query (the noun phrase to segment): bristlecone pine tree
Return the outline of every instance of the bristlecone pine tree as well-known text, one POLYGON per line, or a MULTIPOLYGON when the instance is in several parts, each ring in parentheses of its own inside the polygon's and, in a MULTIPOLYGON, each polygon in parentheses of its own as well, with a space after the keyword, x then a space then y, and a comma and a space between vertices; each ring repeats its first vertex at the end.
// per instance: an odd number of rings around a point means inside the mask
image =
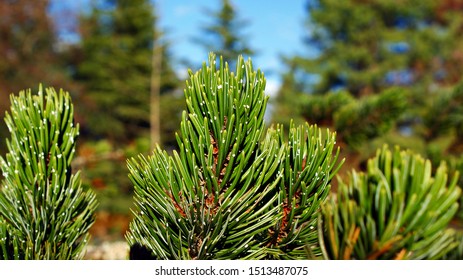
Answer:
POLYGON ((458 209, 458 201, 461 191, 457 185, 458 174, 448 179, 446 164, 442 163, 432 175, 431 161, 409 151, 402 151, 397 148, 391 151, 385 145, 374 158, 369 159, 366 173, 351 172, 347 183, 340 181, 337 196, 333 196, 322 207, 319 231, 324 258, 329 259, 432 259, 461 257, 461 247, 450 253, 462 239, 451 230, 446 228, 458 209))
POLYGON ((37 95, 32 95, 30 90, 20 92, 19 96, 11 95, 11 112, 6 114, 5 120, 12 137, 7 141, 8 151, 6 158, 0 157, 0 165, 4 180, 1 184, 0 193, 0 259, 81 259, 85 252, 84 248, 89 238, 88 230, 94 221, 94 212, 96 208, 96 199, 93 191, 82 188, 79 173, 72 174, 70 166, 75 152, 76 138, 78 134, 78 126, 74 125, 73 116, 73 108, 69 94, 61 90, 58 94, 53 88, 47 88, 44 93, 41 86, 37 95))
POLYGON ((215 54, 209 56, 209 65, 203 64, 202 69, 195 73, 190 72, 185 91, 187 110, 183 113, 180 133, 177 137, 179 149, 170 156, 158 146, 150 157, 139 156, 128 161, 130 177, 135 187, 135 200, 134 219, 126 236, 131 248, 130 258, 179 259, 306 259, 309 254, 316 256, 321 254, 317 239, 317 218, 320 205, 328 195, 330 181, 340 166, 337 162, 339 150, 335 148, 335 134, 307 124, 299 127, 290 126, 288 141, 284 140, 283 127, 270 128, 264 135, 264 115, 268 98, 264 93, 265 79, 262 71, 254 71, 251 62, 239 57, 235 73, 230 71, 227 64, 221 59, 217 70, 215 54))

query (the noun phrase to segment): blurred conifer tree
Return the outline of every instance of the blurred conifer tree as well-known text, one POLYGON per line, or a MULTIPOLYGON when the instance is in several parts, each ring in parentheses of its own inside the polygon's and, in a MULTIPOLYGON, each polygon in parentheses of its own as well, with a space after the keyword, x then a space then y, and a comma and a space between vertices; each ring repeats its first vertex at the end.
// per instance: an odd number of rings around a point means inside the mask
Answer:
POLYGON ((171 65, 172 61, 169 51, 169 44, 164 40, 157 24, 156 5, 150 0, 103 0, 92 2, 91 9, 81 14, 79 30, 81 40, 72 49, 69 56, 75 70, 74 77, 81 87, 75 100, 77 112, 80 116, 82 139, 86 142, 81 146, 75 165, 84 171, 83 183, 97 186, 100 197, 100 210, 127 214, 130 203, 129 195, 131 191, 124 159, 144 150, 149 143, 151 122, 150 117, 151 112, 150 99, 153 47, 155 43, 161 51, 160 96, 159 100, 161 145, 169 149, 176 146, 175 134, 181 117, 181 112, 185 106, 182 92, 178 88, 179 82, 175 72, 171 65), (121 202, 117 206, 114 201, 121 202))
POLYGON ((220 3, 220 8, 216 11, 207 10, 207 14, 212 21, 203 27, 203 36, 193 39, 199 44, 208 52, 213 52, 220 56, 233 67, 233 63, 239 55, 252 55, 256 52, 249 46, 247 38, 241 32, 248 22, 245 20, 239 18, 239 12, 233 4, 231 0, 222 0, 220 3))
POLYGON ((88 111, 85 115, 85 132, 92 137, 104 137, 109 139, 114 145, 119 146, 127 143, 135 138, 143 136, 147 137, 150 125, 150 79, 152 68, 152 50, 154 42, 162 44, 161 101, 163 105, 161 115, 166 121, 161 120, 162 130, 167 132, 166 143, 171 144, 175 142, 174 132, 176 128, 168 126, 172 124, 171 119, 180 119, 180 112, 183 108, 182 103, 174 95, 178 80, 172 67, 167 44, 162 42, 161 33, 158 29, 154 12, 155 6, 148 0, 119 0, 115 1, 103 1, 94 5, 90 13, 82 17, 81 24, 81 59, 78 63, 76 77, 84 87, 81 96, 84 100, 84 106, 88 111))
POLYGON ((463 71, 462 54, 463 1, 408 0, 399 2, 378 0, 358 1, 313 0, 307 2, 307 54, 284 58, 289 70, 283 75, 283 83, 275 103, 274 120, 286 124, 293 118, 298 122, 307 121, 331 127, 339 132, 338 139, 341 146, 346 147, 348 161, 345 167, 356 166, 372 156, 377 148, 381 147, 384 142, 412 149, 426 157, 432 158, 435 165, 452 152, 458 155, 463 152, 463 147, 455 144, 463 141, 455 127, 449 129, 436 123, 458 123, 462 115, 454 108, 459 101, 457 94, 442 97, 458 82, 463 71), (312 111, 318 108, 322 111, 312 111))

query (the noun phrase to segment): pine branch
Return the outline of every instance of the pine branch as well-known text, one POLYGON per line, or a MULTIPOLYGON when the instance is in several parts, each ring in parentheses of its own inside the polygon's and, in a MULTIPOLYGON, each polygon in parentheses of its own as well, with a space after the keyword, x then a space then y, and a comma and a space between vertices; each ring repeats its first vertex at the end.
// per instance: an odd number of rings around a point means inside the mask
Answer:
POLYGON ((200 259, 245 258, 251 254, 261 255, 258 238, 271 226, 275 210, 270 208, 276 197, 270 194, 275 190, 277 182, 268 182, 269 176, 264 172, 267 164, 276 165, 278 151, 275 137, 270 137, 262 146, 262 150, 258 148, 264 126, 263 117, 267 100, 263 94, 265 79, 260 71, 254 72, 250 61, 245 63, 243 59, 239 60, 235 74, 228 71, 228 64, 221 63, 217 70, 215 56, 211 55, 208 66, 204 65, 202 69, 195 74, 191 73, 185 92, 188 110, 184 112, 181 124, 181 134, 177 136, 180 150, 170 157, 158 147, 149 158, 140 157, 129 161, 130 176, 135 186, 135 198, 138 209, 135 213, 136 217, 132 223, 128 238, 130 246, 138 243, 151 249, 156 257, 164 259, 200 259))
POLYGON ((389 131, 395 124, 406 109, 406 99, 405 92, 398 88, 394 88, 386 90, 381 94, 376 96, 367 97, 359 102, 352 102, 341 108, 334 116, 335 128, 338 133, 340 138, 352 147, 357 148, 370 139, 380 136, 389 131))
POLYGON ((324 257, 328 259, 439 259, 456 246, 452 232, 445 229, 458 209, 458 201, 461 191, 456 184, 458 173, 449 180, 446 166, 443 162, 432 175, 431 162, 409 151, 401 151, 397 148, 391 151, 385 146, 382 150, 378 150, 377 155, 368 162, 367 173, 352 172, 347 183, 340 181, 337 197, 332 196, 328 203, 322 207, 322 224, 319 229, 319 234, 323 248, 324 257))
POLYGON ((11 134, 11 139, 7 140, 8 152, 5 158, 0 157, 0 165, 4 178, 0 192, 0 236, 5 242, 1 256, 5 259, 79 259, 83 257, 84 247, 88 240, 88 230, 93 223, 96 206, 95 194, 90 190, 85 190, 81 185, 79 173, 72 174, 70 166, 75 152, 75 146, 78 129, 73 120, 73 107, 69 94, 61 90, 58 94, 53 88, 47 88, 45 94, 40 86, 38 95, 32 95, 30 90, 20 92, 19 96, 11 95, 11 112, 6 114, 6 123, 11 134))
MULTIPOLYGON (((306 258, 306 245, 314 246, 315 229, 318 209, 328 193, 328 184, 339 165, 334 165, 338 154, 331 160, 334 144, 334 134, 323 135, 316 127, 291 127, 290 144, 284 142, 282 129, 269 129, 264 136, 264 115, 268 97, 264 95, 265 79, 262 72, 253 70, 251 62, 239 57, 235 73, 230 71, 227 64, 221 59, 217 69, 215 54, 211 54, 207 65, 194 74, 190 71, 190 77, 185 90, 187 109, 183 114, 180 133, 177 137, 179 149, 170 156, 158 147, 148 159, 142 156, 129 160, 130 177, 134 185, 136 208, 127 239, 134 252, 144 248, 143 252, 150 251, 154 259, 249 259, 306 258)), ((135 252, 132 257, 137 258, 135 252)))
MULTIPOLYGON (((336 134, 326 130, 324 134, 317 126, 307 124, 297 127, 291 124, 289 132, 288 143, 280 143, 285 149, 285 156, 277 172, 282 178, 279 182, 279 204, 274 207, 279 207, 283 216, 270 231, 272 237, 268 245, 272 249, 271 258, 282 259, 306 259, 308 249, 314 257, 321 255, 318 242, 317 229, 319 208, 325 202, 330 190, 330 182, 341 166, 343 162, 337 163, 340 148, 335 149, 336 134)), ((276 129, 281 133, 280 139, 281 141, 283 133, 282 129, 276 129)))

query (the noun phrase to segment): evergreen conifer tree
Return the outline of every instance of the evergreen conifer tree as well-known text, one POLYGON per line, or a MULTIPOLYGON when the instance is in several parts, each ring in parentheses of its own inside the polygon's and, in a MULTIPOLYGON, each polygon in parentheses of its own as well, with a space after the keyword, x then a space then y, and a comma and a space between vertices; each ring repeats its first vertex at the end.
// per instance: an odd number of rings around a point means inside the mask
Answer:
MULTIPOLYGON (((82 38, 81 53, 82 61, 78 62, 76 78, 84 86, 81 95, 84 103, 81 107, 90 110, 85 115, 87 131, 91 137, 104 137, 109 139, 116 145, 121 146, 138 137, 148 136, 150 124, 150 79, 152 68, 153 43, 160 44, 161 34, 158 29, 152 3, 147 0, 118 0, 116 1, 103 1, 103 4, 93 6, 91 13, 83 17, 81 22, 82 38), (103 127, 100 122, 106 123, 103 127)), ((178 80, 171 66, 167 45, 162 44, 161 87, 161 101, 165 105, 171 103, 179 105, 172 96, 173 91, 177 88, 178 80)), ((159 107, 164 111, 160 115, 172 119, 179 119, 172 105, 159 107)), ((162 129, 172 132, 172 127, 166 127, 171 122, 161 122, 162 129)), ((174 136, 170 136, 169 142, 175 142, 174 136)))
MULTIPOLYGON (((440 129, 435 124, 444 118, 458 123, 459 115, 454 112, 451 116, 444 113, 452 110, 441 97, 460 81, 461 65, 461 38, 462 14, 457 12, 463 7, 460 1, 421 1, 409 0, 400 2, 376 0, 358 1, 307 0, 307 54, 285 58, 288 70, 283 77, 283 82, 275 104, 274 121, 286 124, 293 118, 299 123, 306 121, 313 123, 315 116, 318 124, 326 126, 338 132, 338 140, 349 161, 349 168, 358 168, 385 143, 411 149, 432 160, 435 166, 449 154, 461 155, 463 149, 458 145, 462 137, 452 129, 440 129), (314 108, 323 107, 324 115, 310 110, 314 108), (399 88, 394 97, 390 88, 399 88)), ((447 104, 459 103, 457 95, 453 95, 454 100, 447 104)), ((459 159, 452 159, 455 167, 459 159)))
POLYGON ((314 74, 319 76, 315 79, 299 79, 297 82, 304 92, 312 92, 316 94, 325 94, 337 88, 343 88, 356 97, 378 93, 392 85, 399 85, 411 87, 415 93, 429 92, 430 86, 452 85, 460 79, 454 75, 457 65, 451 66, 451 61, 458 59, 458 49, 461 44, 461 14, 455 12, 459 7, 451 7, 448 2, 455 1, 407 0, 399 3, 379 0, 358 1, 354 0, 343 1, 323 0, 307 1, 306 8, 308 15, 306 23, 307 31, 306 44, 315 55, 311 56, 296 56, 288 60, 297 70, 297 75, 307 77, 314 74))
POLYGON ((241 32, 242 27, 246 26, 246 21, 239 18, 238 12, 231 0, 220 0, 221 7, 216 11, 208 11, 208 15, 214 21, 203 28, 204 35, 200 38, 194 39, 208 52, 213 52, 222 57, 224 61, 230 64, 231 66, 239 55, 251 55, 256 52, 246 43, 246 37, 241 32))
POLYGON ((178 79, 171 65, 172 60, 169 53, 169 46, 162 37, 155 14, 156 5, 150 0, 113 0, 95 1, 90 11, 82 16, 80 27, 82 40, 76 48, 76 79, 81 86, 76 103, 76 113, 81 117, 82 137, 85 142, 79 155, 81 167, 85 172, 84 183, 99 185, 98 190, 102 196, 100 210, 127 215, 131 194, 131 185, 126 175, 125 158, 138 153, 144 146, 149 145, 149 134, 152 127, 161 140, 161 145, 170 149, 176 145, 175 132, 178 127, 184 102, 178 87, 178 79), (151 102, 151 74, 159 78, 159 100, 151 102), (153 65, 153 45, 159 50, 160 65, 153 65), (149 117, 157 115, 161 116, 160 125, 149 117), (114 205, 113 200, 124 201, 119 205, 114 205), (87 148, 91 153, 84 153, 87 148))
POLYGON ((47 88, 44 93, 41 87, 37 95, 32 95, 30 90, 20 92, 19 96, 11 95, 11 111, 6 116, 6 123, 12 137, 7 141, 8 151, 5 158, 0 157, 0 166, 4 179, 1 184, 0 193, 0 259, 79 259, 83 257, 89 237, 88 231, 94 220, 94 214, 96 207, 96 199, 93 190, 82 188, 79 173, 72 174, 71 163, 74 156, 79 127, 74 124, 72 103, 68 93, 61 90, 58 94, 53 88, 47 88))

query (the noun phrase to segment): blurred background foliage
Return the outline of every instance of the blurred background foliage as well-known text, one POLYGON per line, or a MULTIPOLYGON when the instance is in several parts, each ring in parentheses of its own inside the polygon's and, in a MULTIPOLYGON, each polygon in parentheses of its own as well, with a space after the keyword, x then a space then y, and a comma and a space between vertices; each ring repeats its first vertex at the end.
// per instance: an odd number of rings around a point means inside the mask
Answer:
MULTIPOLYGON (((275 106, 273 120, 282 123, 289 123, 292 117, 297 121, 316 122, 338 131, 338 141, 346 158, 342 175, 353 168, 365 171, 366 161, 385 143, 411 149, 432 160, 435 167, 443 160, 448 161, 452 171, 462 170, 463 141, 460 122, 462 118, 461 87, 462 59, 463 1, 455 0, 434 1, 430 0, 419 1, 353 0, 346 1, 320 0, 306 2, 307 15, 305 41, 306 47, 318 50, 316 55, 308 56, 297 55, 283 58, 288 70, 282 74, 283 83, 274 102, 275 106)), ((463 183, 460 176, 459 185, 463 183)))
MULTIPOLYGON (((340 173, 342 178, 352 169, 365 170, 367 162, 383 144, 396 145, 412 150, 431 160, 434 167, 446 160, 451 171, 463 170, 463 84, 460 79, 463 68, 463 0, 408 0, 400 1, 378 0, 311 0, 306 2, 305 34, 301 34, 308 49, 316 49, 316 53, 280 57, 286 70, 281 74, 282 83, 276 96, 272 97, 271 123, 277 122, 289 127, 292 118, 296 124, 306 122, 337 131, 337 142, 346 160, 340 173)), ((153 125, 150 116, 155 109, 160 114, 160 126, 157 131, 163 149, 171 150, 176 146, 175 133, 179 128, 181 113, 185 108, 183 93, 185 79, 173 65, 174 58, 165 35, 168 31, 159 28, 156 2, 145 0, 97 0, 85 12, 65 10, 50 16, 50 0, 0 0, 0 119, 9 107, 9 94, 28 88, 36 89, 40 83, 69 91, 75 105, 76 122, 80 123, 81 131, 74 165, 81 169, 83 182, 97 191, 100 215, 92 231, 99 238, 120 238, 128 223, 133 191, 127 175, 126 159, 140 153, 148 154, 152 146, 150 130, 153 125), (61 41, 55 27, 70 18, 78 19, 70 27, 79 37, 78 41, 61 41), (153 81, 159 79, 158 92, 153 92, 153 81), (157 104, 151 103, 153 93, 158 95, 157 104), (159 57, 158 63, 153 63, 153 53, 159 57)), ((235 60, 238 54, 256 54, 242 33, 250 19, 243 20, 231 0, 222 0, 220 9, 205 13, 211 22, 193 35, 205 52, 214 51, 228 60, 235 60)), ((5 155, 7 132, 5 123, 0 121, 0 152, 5 155)), ((460 175, 459 185, 463 186, 463 179, 460 175)), ((458 217, 463 218, 461 209, 458 217)))

